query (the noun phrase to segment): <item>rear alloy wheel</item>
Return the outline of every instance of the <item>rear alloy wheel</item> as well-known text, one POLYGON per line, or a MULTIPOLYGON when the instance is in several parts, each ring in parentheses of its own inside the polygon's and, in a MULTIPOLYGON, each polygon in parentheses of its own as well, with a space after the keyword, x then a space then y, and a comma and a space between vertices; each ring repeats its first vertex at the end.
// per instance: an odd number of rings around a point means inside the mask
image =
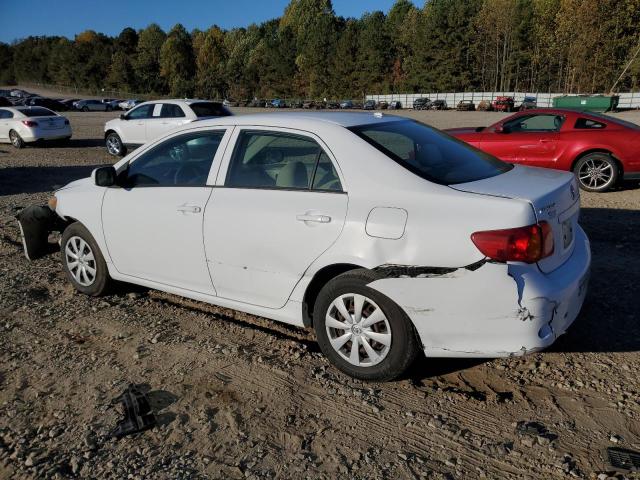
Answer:
POLYGON ((109 154, 116 156, 124 156, 126 152, 126 148, 124 146, 121 139, 117 133, 112 132, 108 134, 105 141, 107 150, 109 154))
POLYGON ((609 154, 602 152, 595 152, 582 157, 576 164, 574 168, 574 172, 578 179, 580 187, 585 191, 594 192, 603 192, 614 186, 617 181, 619 172, 615 161, 609 154))
POLYGON ((23 140, 17 132, 13 130, 12 129, 9 133, 9 138, 11 142, 11 143, 15 148, 20 149, 24 147, 24 142, 23 140))
POLYGON ((341 275, 330 281, 320 292, 314 307, 314 326, 318 342, 322 351, 335 366, 350 376, 364 380, 375 381, 384 381, 394 379, 403 373, 413 362, 419 351, 418 341, 412 323, 401 308, 390 299, 366 285, 376 279, 375 275, 367 270, 355 270, 341 275))
POLYGON ((90 109, 86 106, 85 105, 82 109, 83 112, 88 112, 89 110, 90 109))

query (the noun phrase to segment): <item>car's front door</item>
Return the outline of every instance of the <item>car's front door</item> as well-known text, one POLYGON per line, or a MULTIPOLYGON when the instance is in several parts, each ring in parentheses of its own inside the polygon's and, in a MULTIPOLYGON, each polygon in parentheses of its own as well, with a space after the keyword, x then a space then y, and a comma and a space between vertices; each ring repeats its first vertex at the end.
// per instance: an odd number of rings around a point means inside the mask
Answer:
POLYGON ((126 170, 119 173, 117 187, 109 188, 105 194, 102 210, 103 229, 109 255, 118 272, 133 277, 207 294, 215 294, 205 256, 202 230, 204 209, 212 190, 208 183, 211 174, 214 179, 223 149, 218 147, 227 141, 224 129, 208 129, 174 136, 143 152, 132 161, 126 170))
POLYGON ((489 131, 482 135, 480 148, 485 151, 505 161, 534 166, 547 167, 553 165, 561 126, 564 120, 564 116, 553 114, 523 114, 507 120, 500 126, 502 131, 489 131))
POLYGON ((206 208, 204 222, 205 247, 213 280, 218 296, 246 303, 272 308, 284 307, 295 286, 311 263, 334 243, 342 230, 346 215, 348 198, 334 162, 318 138, 308 133, 295 133, 281 129, 258 129, 240 128, 234 133, 235 145, 232 152, 227 147, 227 156, 231 157, 221 170, 217 184, 206 208))
POLYGON ((152 116, 156 104, 146 104, 137 107, 129 111, 126 115, 121 129, 123 134, 122 140, 126 144, 141 145, 147 142, 147 137, 146 133, 147 123, 152 116))

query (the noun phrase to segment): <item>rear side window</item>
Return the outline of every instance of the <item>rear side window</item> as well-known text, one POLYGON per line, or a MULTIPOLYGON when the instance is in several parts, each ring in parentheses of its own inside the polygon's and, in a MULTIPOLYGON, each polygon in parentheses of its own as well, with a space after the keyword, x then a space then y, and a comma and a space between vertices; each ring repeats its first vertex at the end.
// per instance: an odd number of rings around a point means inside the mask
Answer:
POLYGON ((173 104, 162 104, 160 115, 161 118, 175 118, 186 117, 182 109, 179 105, 173 104))
POLYGON ((217 117, 232 116, 231 112, 224 107, 221 103, 217 102, 199 102, 190 104, 191 109, 193 110, 197 117, 217 117))
POLYGON ((577 118, 574 128, 577 129, 604 129, 606 126, 606 124, 590 119, 584 118, 577 118))
POLYGON ((307 137, 276 132, 252 131, 244 131, 239 136, 224 186, 242 188, 274 188, 304 190, 342 191, 342 189, 337 173, 330 159, 315 140, 307 137))
POLYGON ((350 127, 350 130, 408 170, 421 177, 435 183, 447 185, 474 181, 495 176, 510 170, 512 166, 474 148, 463 142, 435 129, 416 121, 406 120, 350 127))
POLYGON ((13 112, 12 112, 8 110, 4 110, 0 109, 0 118, 3 119, 13 118, 13 112))
POLYGON ((148 104, 136 108, 127 114, 127 119, 138 119, 149 118, 152 116, 155 104, 148 104))
POLYGON ((54 116, 57 114, 52 111, 46 108, 42 107, 27 107, 25 108, 17 108, 21 113, 28 117, 37 117, 50 116, 54 116))

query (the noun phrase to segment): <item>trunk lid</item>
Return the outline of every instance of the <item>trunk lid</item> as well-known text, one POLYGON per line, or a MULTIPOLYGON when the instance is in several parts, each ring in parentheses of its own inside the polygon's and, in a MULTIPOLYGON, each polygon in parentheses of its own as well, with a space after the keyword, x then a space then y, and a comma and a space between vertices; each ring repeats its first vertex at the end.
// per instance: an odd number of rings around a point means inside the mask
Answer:
POLYGON ((49 116, 47 117, 33 117, 32 121, 36 121, 43 130, 48 130, 59 129, 64 128, 65 124, 65 118, 60 116, 49 116))
POLYGON ((574 233, 577 227, 580 207, 579 200, 579 191, 576 180, 573 174, 555 170, 515 165, 512 170, 497 176, 477 181, 461 184, 451 185, 451 188, 465 192, 509 198, 526 200, 532 205, 538 222, 543 221, 548 222, 552 229, 554 240, 554 251, 552 255, 538 262, 539 269, 546 273, 553 271, 560 266, 571 256, 574 246, 574 233))

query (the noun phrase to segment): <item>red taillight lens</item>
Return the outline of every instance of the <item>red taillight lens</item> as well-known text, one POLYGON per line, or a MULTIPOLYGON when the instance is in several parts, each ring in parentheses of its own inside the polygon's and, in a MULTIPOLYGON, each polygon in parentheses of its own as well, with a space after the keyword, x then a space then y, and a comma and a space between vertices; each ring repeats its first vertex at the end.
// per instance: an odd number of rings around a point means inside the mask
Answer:
POLYGON ((25 126, 30 127, 34 127, 38 126, 38 123, 34 121, 28 120, 23 120, 22 122, 25 126))
POLYGON ((478 249, 487 257, 500 262, 517 261, 528 263, 534 263, 551 255, 554 249, 553 237, 551 227, 546 221, 538 224, 510 229, 486 231, 477 232, 471 235, 471 239, 478 249))

